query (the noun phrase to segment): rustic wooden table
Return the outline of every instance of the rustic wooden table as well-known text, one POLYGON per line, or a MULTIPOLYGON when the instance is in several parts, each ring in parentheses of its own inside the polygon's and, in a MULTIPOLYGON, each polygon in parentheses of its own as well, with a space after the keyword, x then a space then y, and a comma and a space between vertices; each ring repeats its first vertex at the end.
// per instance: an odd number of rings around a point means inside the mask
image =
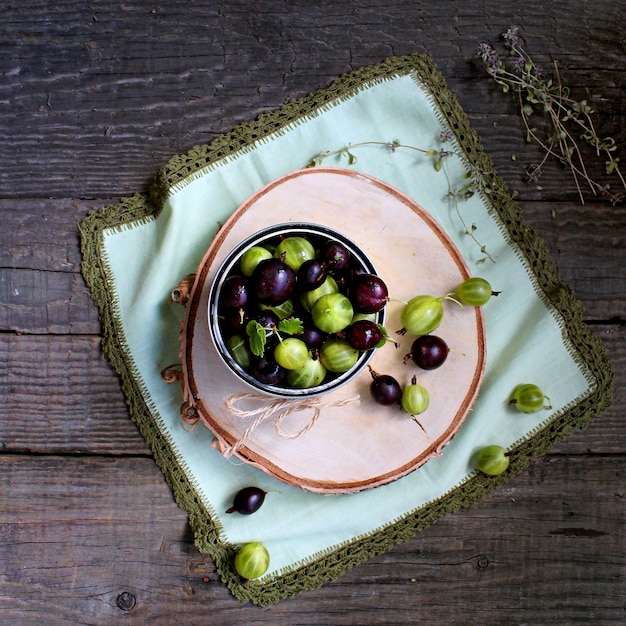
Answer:
MULTIPOLYGON (((0 525, 0 624, 430 624, 623 624, 626 620, 626 455, 624 350, 626 211, 593 198, 582 207, 568 172, 551 164, 537 185, 523 182, 524 165, 541 157, 538 149, 526 141, 514 99, 501 93, 472 57, 481 40, 494 41, 511 23, 521 24, 527 47, 548 72, 557 58, 563 81, 596 109, 599 135, 613 135, 626 158, 626 12, 623 0, 556 2, 497 0, 454 2, 402 1, 386 5, 368 0, 311 3, 298 1, 98 2, 40 0, 32 3, 4 2, 0 30, 0 350, 0 525), (238 603, 220 581, 210 559, 195 548, 185 513, 177 507, 149 449, 129 419, 119 379, 102 357, 98 314, 81 275, 77 223, 90 211, 147 188, 154 174, 172 154, 182 153, 259 114, 319 88, 352 69, 416 51, 429 54, 447 80, 509 186, 517 192, 526 219, 545 240, 562 275, 586 307, 586 322, 605 344, 616 372, 613 406, 584 431, 578 431, 478 505, 446 517, 408 541, 320 588, 266 609, 238 603)), ((602 178, 604 164, 599 159, 589 169, 602 178)))

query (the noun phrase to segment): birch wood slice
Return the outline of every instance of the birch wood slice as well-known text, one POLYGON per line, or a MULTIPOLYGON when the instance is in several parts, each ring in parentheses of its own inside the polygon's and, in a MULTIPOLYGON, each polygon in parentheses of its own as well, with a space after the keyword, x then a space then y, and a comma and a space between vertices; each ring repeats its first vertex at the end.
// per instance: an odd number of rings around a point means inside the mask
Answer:
MULTIPOLYGON (((328 168, 297 170, 267 185, 237 209, 216 236, 199 267, 187 310, 182 337, 183 373, 187 397, 222 446, 233 446, 243 437, 253 421, 230 412, 227 399, 252 391, 223 362, 212 342, 208 326, 208 294, 219 265, 239 242, 260 230, 278 223, 312 222, 335 229, 356 243, 368 256, 387 285, 391 299, 406 301, 419 294, 445 295, 471 274, 457 248, 430 215, 410 198, 384 182, 350 170, 328 168)), ((442 368, 424 372, 411 363, 403 364, 403 356, 410 351, 412 336, 397 336, 400 345, 397 349, 391 344, 377 350, 369 365, 378 372, 393 375, 402 385, 409 384, 413 374, 430 393, 430 407, 415 421, 398 407, 383 407, 372 401, 369 391, 371 376, 367 369, 343 387, 317 399, 320 413, 311 428, 296 438, 278 435, 274 419, 266 419, 247 434, 235 455, 283 481, 307 490, 330 493, 347 493, 382 485, 405 475, 440 453, 462 424, 478 393, 486 361, 484 320, 481 309, 444 302, 445 314, 437 333, 453 348, 442 368)), ((287 413, 280 426, 284 435, 295 434, 310 423, 315 411, 284 400, 287 413)), ((390 336, 400 329, 401 302, 387 304, 386 326, 390 336)), ((243 402, 242 409, 253 410, 269 405, 277 399, 258 395, 243 402)))

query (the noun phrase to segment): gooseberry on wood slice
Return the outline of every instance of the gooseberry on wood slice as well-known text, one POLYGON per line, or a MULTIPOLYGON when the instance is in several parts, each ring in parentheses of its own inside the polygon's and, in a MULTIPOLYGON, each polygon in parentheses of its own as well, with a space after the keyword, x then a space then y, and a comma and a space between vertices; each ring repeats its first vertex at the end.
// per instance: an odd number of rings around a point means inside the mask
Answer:
POLYGON ((439 368, 447 359, 449 352, 449 348, 446 342, 441 338, 435 335, 424 335, 414 340, 411 348, 411 352, 404 357, 404 361, 412 359, 415 364, 422 369, 427 370, 431 370, 439 368))
POLYGON ((472 277, 462 282, 457 288, 453 294, 463 303, 472 306, 481 306, 487 303, 492 296, 497 296, 501 292, 494 292, 490 284, 486 279, 479 277, 472 277))
POLYGON ((402 397, 402 389, 399 383, 393 376, 386 374, 379 374, 368 366, 373 380, 370 384, 370 393, 375 402, 384 406, 390 406, 395 404, 399 404, 402 397))

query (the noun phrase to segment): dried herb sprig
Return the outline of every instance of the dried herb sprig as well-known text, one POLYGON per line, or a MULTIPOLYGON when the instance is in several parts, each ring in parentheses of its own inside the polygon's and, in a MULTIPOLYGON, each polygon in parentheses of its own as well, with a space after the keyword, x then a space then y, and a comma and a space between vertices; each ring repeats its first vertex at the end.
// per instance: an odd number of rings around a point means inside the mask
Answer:
POLYGON ((520 111, 528 141, 535 141, 542 149, 544 154, 542 160, 528 169, 526 178, 533 183, 537 181, 548 158, 553 157, 570 169, 578 191, 581 202, 585 203, 584 188, 588 188, 593 194, 607 197, 614 205, 624 201, 626 197, 626 182, 620 170, 616 141, 611 137, 599 137, 592 118, 594 112, 585 99, 578 101, 571 97, 569 88, 562 84, 558 63, 554 61, 554 77, 547 76, 524 49, 519 26, 511 26, 502 36, 503 44, 508 53, 504 59, 489 43, 482 42, 478 47, 476 55, 483 63, 487 71, 504 92, 514 93, 518 99, 520 111), (588 171, 580 147, 581 142, 593 147, 597 156, 605 159, 605 167, 607 175, 614 175, 619 182, 617 190, 593 180, 588 171), (549 129, 544 135, 531 122, 531 115, 541 111, 547 116, 549 129))
POLYGON ((421 153, 424 157, 432 159, 433 168, 438 172, 443 171, 448 185, 448 191, 444 197, 450 203, 464 230, 464 234, 472 239, 479 249, 483 256, 476 261, 477 265, 489 260, 495 264, 495 259, 487 250, 485 245, 480 242, 475 233, 477 228, 474 224, 468 225, 461 213, 459 206, 459 201, 466 201, 474 195, 476 186, 483 192, 488 194, 492 191, 481 186, 479 172, 469 172, 465 173, 460 187, 454 187, 447 166, 447 158, 459 155, 453 150, 449 150, 444 147, 445 142, 453 141, 453 132, 449 129, 441 132, 439 138, 442 145, 438 148, 427 149, 405 144, 396 139, 392 141, 365 141, 348 145, 332 150, 323 150, 316 155, 307 163, 306 167, 314 167, 322 165, 328 158, 335 157, 347 159, 349 165, 357 164, 357 158, 354 153, 355 149, 371 146, 379 146, 387 149, 392 153, 402 149, 421 153))

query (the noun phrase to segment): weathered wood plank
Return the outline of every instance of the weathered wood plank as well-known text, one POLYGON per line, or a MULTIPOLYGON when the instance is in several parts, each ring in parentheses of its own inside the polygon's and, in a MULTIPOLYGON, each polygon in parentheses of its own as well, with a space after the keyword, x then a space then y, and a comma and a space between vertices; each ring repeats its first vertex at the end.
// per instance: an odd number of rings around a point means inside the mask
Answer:
MULTIPOLYGON (((80 273, 81 258, 76 225, 89 209, 104 206, 114 200, 91 201, 45 200, 29 201, 0 200, 0 208, 5 226, 0 233, 0 329, 27 333, 82 334, 99 334, 98 314, 80 273)), ((526 220, 545 241, 564 281, 571 285, 577 297, 585 306, 587 320, 604 321, 623 316, 626 309, 626 287, 623 269, 623 258, 626 247, 622 226, 626 218, 626 206, 614 207, 604 204, 593 204, 524 202, 522 206, 526 220)))
MULTIPOLYGON (((0 439, 6 451, 29 451, 33 453, 67 453, 124 455, 133 454, 148 454, 148 448, 129 418, 117 375, 101 356, 98 337, 21 335, 0 334, 0 439)), ((626 432, 623 427, 626 398, 619 390, 626 388, 626 328, 618 325, 602 326, 593 328, 605 344, 616 374, 614 404, 588 428, 574 434, 558 446, 558 450, 572 454, 620 454, 626 449, 626 432)))
POLYGON ((0 233, 0 268, 20 270, 30 269, 51 272, 79 272, 82 259, 79 246, 78 222, 89 212, 117 202, 119 198, 89 200, 44 198, 44 199, 11 200, 0 199, 0 211, 4 227, 0 233))
MULTIPOLYGON (((240 122, 252 120, 263 110, 270 110, 281 106, 282 102, 255 110, 247 109, 213 133, 193 126, 168 131, 169 139, 151 135, 154 125, 167 124, 169 119, 179 115, 171 111, 166 120, 150 123, 145 114, 122 128, 107 127, 103 138, 83 133, 76 135, 71 127, 55 136, 46 124, 34 129, 30 136, 8 137, 0 138, 7 151, 0 157, 6 165, 0 175, 0 197, 21 199, 70 196, 88 198, 119 196, 147 190, 155 174, 173 155, 185 153, 195 145, 209 143, 222 132, 227 132, 240 122), (15 158, 16 142, 21 146, 18 150, 36 154, 43 133, 47 136, 47 160, 41 162, 29 156, 27 176, 23 176, 26 164, 15 158), (85 144, 76 146, 76 153, 64 150, 68 142, 85 144), (51 175, 44 175, 52 166, 54 170, 51 175), (78 164, 78 154, 84 155, 78 164)), ((546 167, 539 186, 524 183, 526 169, 541 159, 542 153, 536 146, 526 144, 520 119, 513 112, 509 115, 470 116, 470 121, 507 184, 520 193, 520 199, 552 201, 561 200, 578 201, 578 192, 571 176, 555 164, 546 167)), ((626 132, 614 132, 625 127, 625 115, 598 119, 599 131, 614 136, 620 145, 624 145, 626 132)), ((611 180, 604 175, 604 161, 589 154, 587 164, 591 175, 603 184, 611 180)), ((202 124, 208 118, 226 119, 223 113, 202 109, 200 115, 202 124)), ((361 140, 361 137, 337 136, 337 147, 361 140)), ((89 126, 90 132, 104 122, 96 120, 89 126)), ((498 108, 508 106, 497 93, 498 108)), ((301 163, 294 163, 294 168, 304 166, 311 154, 301 163)), ((182 114, 189 121, 190 115, 185 107, 182 114)))
POLYGON ((80 273, 58 272, 48 272, 44 270, 21 270, 0 268, 0 328, 21 332, 49 333, 58 334, 94 334, 99 332, 98 313, 80 273))
POLYGON ((128 454, 149 454, 148 447, 130 420, 118 377, 102 357, 100 338, 87 336, 13 336, 4 333, 0 337, 0 438, 4 451, 19 451, 37 453, 62 452, 123 455, 128 454))
POLYGON ((4 455, 0 457, 2 492, 0 507, 4 538, 1 554, 3 577, 0 583, 0 606, 5 623, 31 624, 43 619, 48 624, 111 624, 123 619, 134 624, 165 623, 224 624, 309 624, 422 623, 437 624, 478 623, 619 623, 623 617, 624 569, 623 544, 625 515, 622 477, 626 469, 624 455, 615 455, 607 465, 605 457, 548 456, 479 504, 442 519, 410 541, 351 570, 332 583, 265 609, 237 603, 218 579, 211 560, 193 547, 185 513, 177 508, 155 466, 149 459, 45 458, 4 455))
POLYGON ((570 285, 576 297, 585 306, 585 319, 592 321, 624 319, 626 287, 626 275, 624 268, 626 237, 623 226, 626 222, 626 204, 616 207, 604 204, 556 203, 525 203, 521 205, 525 220, 544 241, 563 281, 570 285))
MULTIPOLYGON (((0 30, 0 384, 0 522, 4 536, 0 552, 0 621, 9 624, 231 624, 502 623, 559 624, 623 624, 626 593, 624 551, 625 349, 624 308, 624 209, 591 203, 581 208, 568 173, 551 164, 537 186, 523 183, 523 169, 541 153, 526 142, 513 97, 501 93, 472 57, 480 40, 493 42, 510 23, 521 24, 529 53, 549 72, 557 59, 563 81, 597 110, 598 134, 615 136, 622 153, 626 140, 626 13, 612 2, 486 0, 482 2, 423 3, 364 0, 310 3, 242 0, 195 2, 173 0, 162 6, 107 0, 90 5, 73 0, 37 1, 4 5, 0 30), (239 605, 221 584, 209 559, 194 548, 185 513, 177 508, 149 450, 129 418, 117 376, 101 357, 97 312, 82 281, 76 222, 91 209, 145 188, 170 155, 183 152, 292 99, 306 95, 352 69, 414 51, 428 53, 444 75, 509 187, 519 192, 526 219, 546 241, 561 274, 584 304, 594 331, 605 343, 616 371, 615 404, 586 430, 577 432, 481 504, 443 519, 414 539, 344 574, 337 582, 266 609, 239 605)), ((602 178, 604 163, 593 159, 591 174, 602 178)), ((354 139, 337 137, 338 145, 354 139)))
MULTIPOLYGON (((73 2, 62 3, 46 20, 38 20, 28 9, 12 4, 2 25, 4 40, 15 43, 0 50, 4 80, 0 87, 0 102, 4 103, 0 137, 0 197, 99 197, 145 189, 155 172, 168 158, 281 104, 325 86, 336 77, 363 65, 380 62, 385 56, 420 51, 431 54, 483 136, 492 137, 496 156, 522 153, 525 143, 512 98, 503 96, 472 58, 480 40, 494 41, 512 21, 524 24, 528 48, 548 70, 552 57, 560 60, 563 79, 574 88, 574 93, 595 103, 600 112, 599 130, 602 135, 616 132, 622 144, 625 137, 623 76, 626 68, 624 52, 616 46, 625 20, 605 3, 590 15, 582 2, 566 7, 532 1, 512 14, 506 3, 489 2, 478 12, 450 6, 430 7, 426 16, 403 3, 382 9, 376 4, 354 2, 342 7, 328 6, 329 14, 320 22, 317 5, 290 7, 288 20, 275 3, 258 2, 252 11, 245 1, 227 9, 215 3, 192 10, 182 1, 152 12, 139 7, 106 5, 94 11, 73 2), (572 41, 585 41, 585 48, 573 53, 572 41)), ((561 179, 553 187, 546 179, 542 197, 551 199, 564 191, 561 179)))

